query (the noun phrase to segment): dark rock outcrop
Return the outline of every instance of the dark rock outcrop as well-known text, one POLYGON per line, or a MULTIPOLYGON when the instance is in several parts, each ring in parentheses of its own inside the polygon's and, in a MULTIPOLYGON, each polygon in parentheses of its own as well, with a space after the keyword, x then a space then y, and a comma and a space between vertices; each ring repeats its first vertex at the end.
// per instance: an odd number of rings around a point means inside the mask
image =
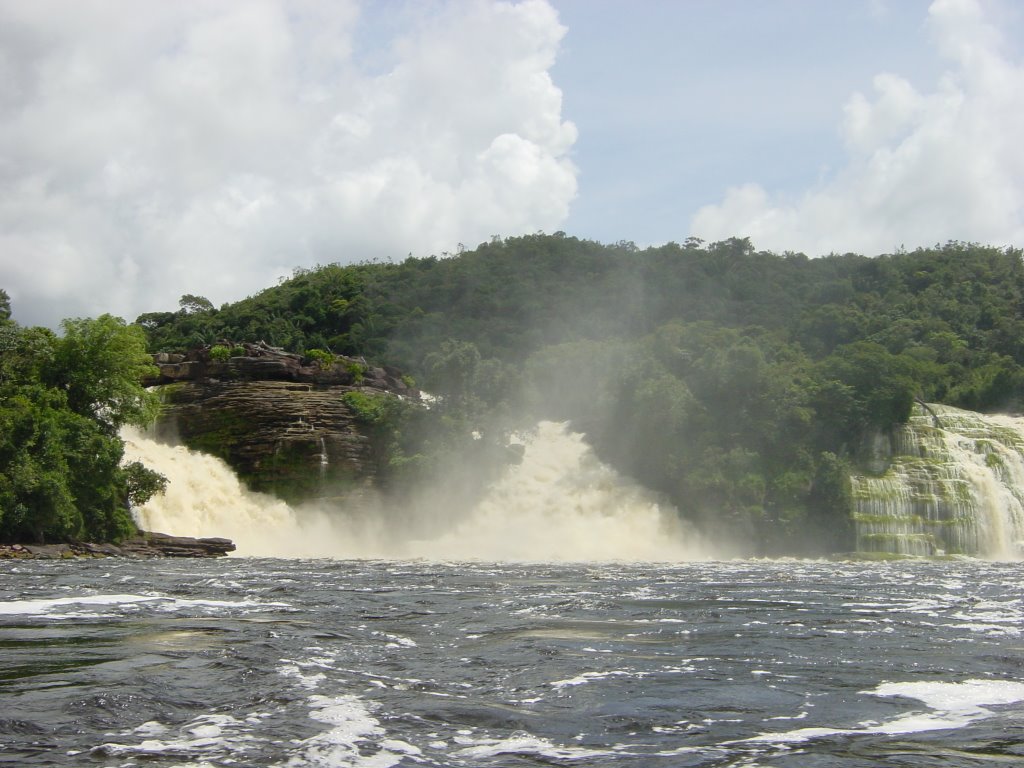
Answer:
POLYGON ((208 538, 198 538, 174 536, 156 532, 145 532, 140 535, 121 542, 119 548, 124 555, 131 557, 177 557, 198 558, 221 557, 235 550, 235 544, 227 539, 218 537, 208 538))
POLYGON ((403 381, 399 371, 389 366, 379 367, 369 366, 363 359, 337 356, 327 365, 321 360, 290 353, 262 342, 237 344, 224 340, 213 345, 194 349, 183 355, 163 353, 154 354, 154 361, 160 374, 143 382, 147 386, 187 381, 214 380, 253 381, 282 381, 331 386, 337 385, 366 387, 414 396, 419 395, 403 381))
POLYGON ((118 544, 78 542, 44 545, 17 544, 0 546, 0 559, 60 559, 113 557, 144 558, 182 557, 187 558, 207 558, 222 557, 235 550, 235 545, 230 540, 221 538, 198 538, 173 536, 156 532, 141 532, 136 536, 126 539, 118 544))
POLYGON ((214 346, 193 350, 186 355, 155 355, 161 375, 148 384, 159 384, 164 407, 156 426, 156 437, 223 458, 251 489, 275 494, 290 501, 333 495, 374 481, 380 458, 379 446, 343 398, 348 392, 355 391, 418 399, 420 394, 403 382, 400 372, 392 368, 367 366, 362 360, 338 356, 327 362, 306 358, 261 343, 233 345, 222 341, 214 346))

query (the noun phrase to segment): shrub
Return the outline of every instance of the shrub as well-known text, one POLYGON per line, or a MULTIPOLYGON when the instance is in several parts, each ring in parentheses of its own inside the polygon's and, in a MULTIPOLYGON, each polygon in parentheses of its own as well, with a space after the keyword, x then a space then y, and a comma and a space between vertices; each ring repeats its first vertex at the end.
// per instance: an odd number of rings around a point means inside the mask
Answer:
POLYGON ((306 351, 305 356, 308 359, 316 363, 321 370, 327 370, 335 363, 335 357, 331 352, 319 349, 311 349, 306 351))
POLYGON ((366 366, 357 361, 347 361, 345 367, 352 377, 355 384, 360 384, 364 381, 366 369, 366 366))
POLYGON ((232 355, 232 350, 225 346, 221 345, 216 345, 210 348, 209 353, 211 360, 219 362, 227 362, 232 355))

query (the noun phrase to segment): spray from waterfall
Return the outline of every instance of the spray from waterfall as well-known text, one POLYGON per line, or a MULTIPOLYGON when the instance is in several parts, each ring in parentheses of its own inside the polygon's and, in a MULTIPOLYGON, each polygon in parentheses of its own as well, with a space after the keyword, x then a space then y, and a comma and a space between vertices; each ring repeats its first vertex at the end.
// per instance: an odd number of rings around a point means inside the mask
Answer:
POLYGON ((663 508, 653 496, 599 461, 581 435, 569 432, 564 424, 541 422, 533 433, 525 437, 522 463, 510 467, 473 508, 462 514, 439 508, 388 509, 376 500, 363 497, 342 509, 311 506, 292 507, 270 496, 247 491, 224 462, 214 457, 159 443, 137 433, 125 431, 127 459, 138 460, 169 477, 168 490, 135 511, 143 528, 179 535, 228 537, 235 541, 240 555, 293 557, 470 559, 516 561, 599 561, 616 560, 671 561, 707 559, 726 555, 706 541, 671 508, 663 508))

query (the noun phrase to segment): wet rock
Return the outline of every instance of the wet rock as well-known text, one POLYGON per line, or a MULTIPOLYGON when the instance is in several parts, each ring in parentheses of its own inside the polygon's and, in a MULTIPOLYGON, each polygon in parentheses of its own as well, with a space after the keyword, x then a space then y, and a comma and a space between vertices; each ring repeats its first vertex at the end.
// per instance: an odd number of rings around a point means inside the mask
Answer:
POLYGON ((236 548, 230 540, 223 538, 198 538, 174 536, 156 532, 144 532, 139 536, 127 539, 118 546, 125 557, 172 557, 205 558, 225 556, 236 548))
POLYGON ((156 438, 214 455, 226 461, 252 490, 273 493, 291 502, 334 496, 375 482, 380 451, 369 431, 345 401, 345 394, 355 390, 419 400, 419 393, 406 384, 397 368, 368 366, 363 359, 336 356, 330 365, 264 344, 235 344, 222 340, 213 346, 191 350, 181 362, 160 364, 160 377, 149 383, 163 384, 160 391, 164 406, 155 428, 156 438))
POLYGON ((76 542, 44 545, 28 544, 0 544, 0 559, 65 559, 115 557, 148 558, 181 557, 192 558, 209 558, 225 556, 236 548, 230 540, 222 538, 199 538, 172 536, 156 532, 143 532, 116 545, 109 543, 76 542))

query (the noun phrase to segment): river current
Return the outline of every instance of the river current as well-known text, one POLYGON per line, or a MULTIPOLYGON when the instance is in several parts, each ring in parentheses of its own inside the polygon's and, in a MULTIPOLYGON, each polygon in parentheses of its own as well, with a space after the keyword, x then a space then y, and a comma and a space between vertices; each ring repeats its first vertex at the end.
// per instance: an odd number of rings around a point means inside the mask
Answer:
POLYGON ((228 559, 213 561, 0 561, 0 764, 26 766, 539 766, 939 766, 1024 765, 1024 565, 978 561, 855 563, 744 560, 666 564, 503 564, 384 560, 228 559))

